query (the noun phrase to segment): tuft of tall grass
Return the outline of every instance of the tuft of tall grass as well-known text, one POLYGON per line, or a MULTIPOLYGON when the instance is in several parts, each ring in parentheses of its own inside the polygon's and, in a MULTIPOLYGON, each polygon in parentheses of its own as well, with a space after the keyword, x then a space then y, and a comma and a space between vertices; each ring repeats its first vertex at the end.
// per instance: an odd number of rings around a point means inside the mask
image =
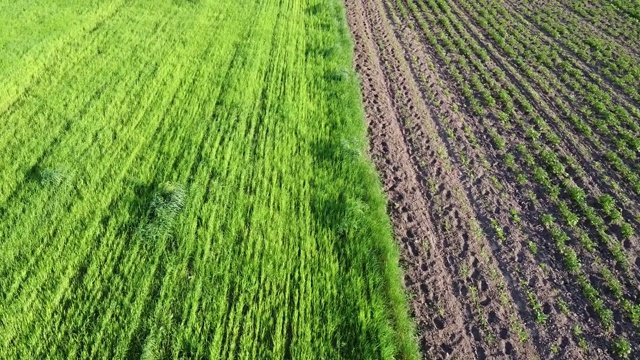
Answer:
POLYGON ((160 184, 150 204, 150 215, 156 218, 173 218, 177 216, 184 207, 187 193, 184 186, 181 184, 170 182, 165 182, 160 184))
POLYGON ((185 188, 182 184, 171 182, 164 182, 159 185, 152 198, 149 205, 146 222, 141 229, 141 234, 144 239, 156 239, 168 235, 178 216, 185 206, 187 196, 187 192, 185 188))
POLYGON ((65 181, 66 175, 64 171, 60 169, 53 168, 46 168, 39 171, 38 176, 39 174, 39 180, 41 185, 47 187, 56 187, 60 185, 65 181))

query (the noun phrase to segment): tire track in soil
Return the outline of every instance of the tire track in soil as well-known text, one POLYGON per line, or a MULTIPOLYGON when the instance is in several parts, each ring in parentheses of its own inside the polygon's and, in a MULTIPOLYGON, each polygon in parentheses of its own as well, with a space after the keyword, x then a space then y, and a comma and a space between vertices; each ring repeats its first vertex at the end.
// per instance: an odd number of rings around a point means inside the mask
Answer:
POLYGON ((401 260, 405 269, 405 285, 409 288, 413 298, 411 308, 421 337, 420 342, 423 352, 427 346, 438 345, 440 349, 433 349, 430 353, 442 351, 446 354, 466 356, 472 353, 471 343, 462 330, 466 321, 462 305, 453 294, 451 287, 452 280, 445 266, 442 258, 433 256, 439 247, 425 197, 420 188, 419 180, 423 175, 411 163, 412 150, 406 142, 402 131, 401 116, 396 109, 387 78, 385 77, 374 36, 372 32, 369 17, 361 0, 346 3, 348 14, 348 20, 355 42, 355 66, 361 77, 367 121, 370 139, 370 153, 381 175, 389 202, 389 211, 393 221, 396 238, 400 240, 401 260), (442 294, 443 307, 453 317, 446 319, 437 319, 436 310, 428 297, 428 292, 442 294))
POLYGON ((390 204, 389 210, 401 248, 402 261, 405 268, 405 283, 413 298, 411 307, 418 329, 420 345, 424 355, 433 358, 475 358, 519 356, 529 357, 536 353, 529 344, 508 341, 504 335, 509 327, 509 318, 497 301, 490 301, 495 295, 488 286, 491 282, 482 271, 487 264, 481 264, 479 259, 483 253, 491 265, 496 261, 484 251, 493 247, 480 240, 472 239, 472 228, 468 220, 477 218, 471 209, 469 195, 462 183, 462 175, 444 159, 452 159, 451 147, 443 144, 444 130, 436 126, 431 118, 417 80, 406 62, 407 51, 391 28, 388 14, 380 2, 365 2, 360 0, 347 3, 348 18, 354 39, 356 52, 355 65, 361 77, 367 122, 369 127, 372 157, 383 179, 390 204), (475 301, 469 293, 471 285, 478 290, 475 301), (446 229, 445 223, 453 224, 453 229, 446 229), (498 332, 502 341, 494 341, 498 332), (449 156, 443 158, 442 149, 449 156))

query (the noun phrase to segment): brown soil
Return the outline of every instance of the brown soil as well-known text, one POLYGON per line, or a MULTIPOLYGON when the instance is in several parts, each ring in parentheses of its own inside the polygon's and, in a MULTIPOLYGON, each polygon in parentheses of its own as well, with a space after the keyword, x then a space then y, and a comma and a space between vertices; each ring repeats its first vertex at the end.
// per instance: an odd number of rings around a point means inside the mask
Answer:
MULTIPOLYGON (((420 345, 424 358, 491 359, 507 358, 524 359, 587 359, 610 358, 609 347, 611 336, 603 334, 575 281, 569 281, 560 257, 540 224, 539 215, 556 211, 543 201, 531 201, 501 165, 502 154, 492 148, 486 120, 477 119, 445 71, 439 70, 444 67, 415 25, 400 19, 392 0, 345 0, 349 24, 355 44, 355 66, 360 76, 370 141, 370 154, 383 180, 396 237, 401 249, 401 259, 420 345), (536 298, 548 320, 543 325, 537 322, 531 304, 531 297, 536 298), (580 338, 573 333, 577 323, 582 327, 580 338), (540 247, 534 252, 527 247, 532 242, 540 247), (578 343, 581 337, 588 344, 586 349, 578 343), (520 221, 514 221, 512 211, 520 215, 520 221)), ((491 55, 490 67, 500 67, 522 92, 521 77, 501 55, 492 53, 492 47, 478 40, 491 55)), ((560 134, 569 154, 581 154, 577 135, 568 131, 560 134)), ((514 130, 498 129, 507 141, 522 143, 523 133, 514 130)), ((600 183, 590 178, 578 179, 586 189, 599 193, 600 183)), ((555 116, 546 101, 539 105, 534 101, 537 111, 555 116)), ((476 28, 469 25, 474 39, 479 39, 476 28)), ((589 267, 586 272, 590 274, 596 269, 589 267)))

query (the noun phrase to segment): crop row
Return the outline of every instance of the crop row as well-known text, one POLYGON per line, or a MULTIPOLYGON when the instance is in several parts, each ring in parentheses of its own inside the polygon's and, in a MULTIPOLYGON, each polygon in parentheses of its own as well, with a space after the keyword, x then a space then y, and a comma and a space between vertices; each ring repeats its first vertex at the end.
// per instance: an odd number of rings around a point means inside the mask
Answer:
MULTIPOLYGON (((495 3, 487 3, 481 8, 476 7, 472 14, 476 11, 491 18, 479 17, 479 24, 485 28, 492 39, 497 39, 503 50, 514 57, 517 65, 532 82, 536 83, 544 94, 554 97, 553 102, 558 108, 563 116, 569 119, 589 140, 593 140, 593 132, 595 131, 609 138, 612 144, 616 144, 616 151, 628 157, 630 161, 635 161, 638 145, 636 137, 638 126, 623 106, 613 104, 611 96, 589 81, 587 76, 572 63, 570 58, 560 58, 560 48, 543 44, 534 36, 525 36, 531 32, 501 7, 491 13, 486 10, 496 8, 495 3), (511 38, 518 42, 512 45, 501 40, 508 29, 511 38), (578 94, 580 99, 567 92, 567 87, 578 94), (562 72, 556 70, 555 64, 559 64, 562 72), (557 79, 561 79, 566 84, 561 84, 557 79), (575 101, 582 100, 582 104, 575 101)), ((595 139, 596 146, 603 147, 595 139)))
POLYGON ((569 21, 578 22, 582 18, 582 23, 588 22, 595 28, 594 31, 607 34, 612 40, 617 42, 628 49, 632 49, 638 46, 640 39, 640 31, 637 26, 638 20, 629 17, 614 6, 605 2, 580 2, 576 1, 564 6, 569 10, 574 13, 569 21), (610 26, 615 23, 618 26, 610 26))
POLYGON ((531 19, 549 35, 554 38, 580 59, 601 72, 606 78, 622 88, 625 93, 637 102, 640 98, 638 92, 638 78, 640 74, 640 65, 632 55, 628 54, 625 48, 617 46, 615 42, 604 40, 597 34, 591 34, 588 38, 577 24, 563 21, 566 15, 560 6, 549 6, 533 9, 527 6, 517 7, 521 14, 531 19))

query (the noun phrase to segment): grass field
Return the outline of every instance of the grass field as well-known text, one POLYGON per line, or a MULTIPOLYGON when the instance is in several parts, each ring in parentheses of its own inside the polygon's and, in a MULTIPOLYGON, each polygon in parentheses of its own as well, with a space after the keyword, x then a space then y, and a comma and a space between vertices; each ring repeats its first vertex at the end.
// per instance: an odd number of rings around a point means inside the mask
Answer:
POLYGON ((379 181, 365 154, 366 143, 358 82, 352 70, 352 46, 340 1, 300 0, 169 0, 51 1, 33 0, 0 3, 0 306, 0 359, 236 358, 249 359, 410 359, 418 357, 403 291, 397 253, 379 181))

